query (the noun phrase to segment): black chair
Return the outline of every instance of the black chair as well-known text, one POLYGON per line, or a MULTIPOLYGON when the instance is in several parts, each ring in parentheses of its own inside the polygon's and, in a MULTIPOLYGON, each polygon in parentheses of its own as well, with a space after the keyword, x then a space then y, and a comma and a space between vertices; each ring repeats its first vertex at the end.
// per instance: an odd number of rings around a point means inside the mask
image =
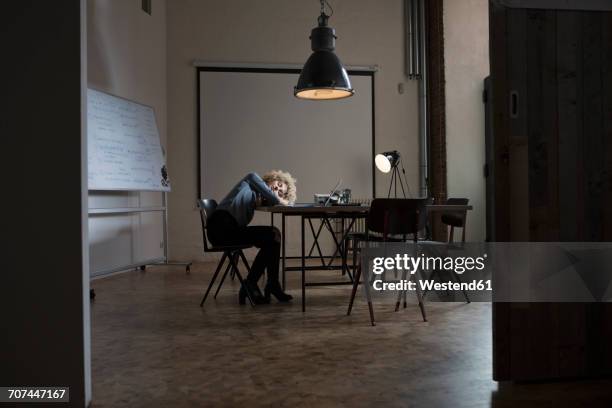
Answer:
MULTIPOLYGON (((427 198, 421 199, 376 199, 372 201, 366 222, 366 234, 355 234, 352 238, 354 242, 353 253, 355 265, 360 242, 397 242, 398 238, 392 237, 411 235, 414 243, 418 242, 418 234, 426 227, 426 206, 428 202, 427 198), (380 236, 372 236, 371 232, 380 234, 380 236)), ((356 268, 351 297, 346 315, 350 315, 361 276, 361 263, 356 268)), ((418 303, 424 321, 427 321, 423 300, 419 290, 417 290, 418 303)), ((375 325, 373 309, 371 299, 367 298, 371 323, 375 325)), ((399 309, 399 297, 395 308, 399 309)))
MULTIPOLYGON (((460 211, 451 211, 442 213, 441 218, 442 223, 450 227, 447 243, 451 244, 454 243, 454 228, 462 228, 462 243, 465 243, 467 210, 462 210, 460 211)), ((449 198, 445 201, 447 205, 468 205, 469 201, 469 198, 449 198)), ((461 279, 459 275, 453 271, 450 275, 455 278, 461 284, 461 279)), ((468 295, 466 291, 462 289, 462 292, 467 303, 471 303, 468 295)), ((433 271, 431 275, 432 280, 437 275, 437 271, 433 271)))
MULTIPOLYGON (((466 229, 465 228, 467 215, 467 210, 462 211, 458 211, 446 212, 441 215, 441 220, 445 225, 450 226, 450 231, 448 239, 448 243, 454 243, 454 228, 462 228, 462 243, 466 243, 465 242, 466 229)), ((446 202, 447 205, 467 205, 470 199, 464 198, 448 198, 446 202)))
MULTIPOLYGON (((226 277, 230 270, 237 276, 240 282, 241 286, 244 286, 244 281, 238 269, 238 259, 240 258, 246 267, 247 271, 250 272, 250 267, 244 255, 243 250, 253 247, 252 245, 244 244, 245 245, 216 246, 210 245, 207 236, 207 221, 210 216, 215 210, 217 206, 217 202, 212 199, 199 199, 197 203, 200 213, 203 235, 204 253, 223 253, 220 261, 209 284, 200 304, 202 308, 212 287, 218 275, 226 260, 228 260, 227 266, 215 293, 214 297, 215 299, 226 277)), ((247 296, 252 307, 254 304, 249 291, 247 290, 247 296)))

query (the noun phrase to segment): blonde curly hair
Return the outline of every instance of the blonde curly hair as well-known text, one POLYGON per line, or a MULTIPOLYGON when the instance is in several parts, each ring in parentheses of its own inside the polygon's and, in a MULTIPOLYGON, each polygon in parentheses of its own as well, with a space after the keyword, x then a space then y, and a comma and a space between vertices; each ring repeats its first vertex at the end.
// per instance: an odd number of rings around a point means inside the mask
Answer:
POLYGON ((263 175, 262 178, 267 185, 275 181, 279 181, 285 183, 287 186, 287 192, 285 198, 290 204, 294 204, 296 199, 296 184, 297 180, 292 177, 290 173, 280 170, 271 170, 263 175))

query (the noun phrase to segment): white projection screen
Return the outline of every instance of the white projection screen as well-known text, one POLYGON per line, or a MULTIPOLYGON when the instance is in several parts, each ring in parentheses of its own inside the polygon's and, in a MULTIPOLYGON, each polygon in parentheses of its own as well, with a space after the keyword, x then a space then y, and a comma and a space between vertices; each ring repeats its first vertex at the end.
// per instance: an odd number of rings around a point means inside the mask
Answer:
MULTIPOLYGON (((297 180, 297 202, 312 202, 314 193, 329 193, 338 180, 342 180, 341 188, 351 188, 353 198, 371 198, 373 194, 373 81, 372 72, 349 72, 352 85, 356 91, 354 97, 333 101, 312 101, 296 99, 292 94, 299 75, 299 70, 231 69, 202 67, 198 69, 199 113, 199 190, 201 198, 213 198, 220 201, 241 178, 251 170, 261 174, 271 169, 282 169, 290 172, 297 180)), ((288 221, 288 255, 297 251, 298 219, 288 221)), ((252 224, 270 225, 270 214, 257 214, 252 224)))

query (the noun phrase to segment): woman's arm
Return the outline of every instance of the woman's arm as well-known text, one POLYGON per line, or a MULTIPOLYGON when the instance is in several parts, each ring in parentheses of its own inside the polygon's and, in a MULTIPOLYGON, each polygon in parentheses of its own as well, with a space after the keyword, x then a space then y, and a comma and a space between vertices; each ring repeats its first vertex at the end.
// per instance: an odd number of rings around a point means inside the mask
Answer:
POLYGON ((281 204, 286 205, 286 200, 282 199, 275 194, 267 185, 260 176, 253 172, 250 172, 244 179, 248 183, 252 190, 262 197, 269 205, 274 205, 281 204))

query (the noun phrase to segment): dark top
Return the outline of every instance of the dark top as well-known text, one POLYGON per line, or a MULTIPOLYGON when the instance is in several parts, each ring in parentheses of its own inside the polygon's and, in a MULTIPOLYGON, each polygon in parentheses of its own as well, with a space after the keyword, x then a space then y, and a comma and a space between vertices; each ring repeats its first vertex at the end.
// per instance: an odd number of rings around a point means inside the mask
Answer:
POLYGON ((256 206, 258 195, 266 205, 275 205, 279 204, 279 199, 258 174, 251 172, 240 181, 234 187, 218 206, 217 209, 226 211, 230 213, 241 227, 247 226, 252 220, 256 206))

